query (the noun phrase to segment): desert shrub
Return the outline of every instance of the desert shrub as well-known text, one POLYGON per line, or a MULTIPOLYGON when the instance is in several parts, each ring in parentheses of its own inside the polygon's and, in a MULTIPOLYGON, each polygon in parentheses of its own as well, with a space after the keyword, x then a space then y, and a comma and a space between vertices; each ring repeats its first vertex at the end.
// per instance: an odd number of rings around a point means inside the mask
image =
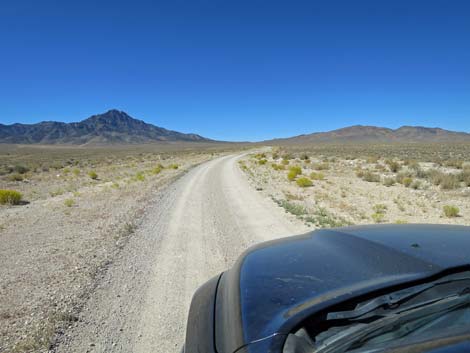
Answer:
POLYGON ((309 158, 308 154, 304 153, 302 153, 299 158, 302 160, 306 161, 310 159, 309 158))
POLYGON ((72 171, 72 173, 76 176, 80 175, 80 169, 76 168, 75 167, 72 171))
POLYGON ((431 181, 431 183, 437 186, 441 185, 441 188, 446 190, 455 189, 460 187, 460 176, 455 174, 447 173, 442 172, 435 169, 432 169, 427 172, 427 179, 431 181))
POLYGON ((283 154, 282 158, 285 160, 290 160, 294 158, 292 154, 288 153, 284 153, 286 154, 283 154))
POLYGON ((288 165, 289 164, 289 160, 284 158, 281 162, 283 165, 288 165))
POLYGON ((13 190, 6 190, 2 189, 1 191, 0 189, 0 204, 5 204, 16 205, 20 203, 22 198, 22 194, 20 192, 13 190))
POLYGON ((59 188, 54 190, 53 190, 49 192, 50 196, 52 197, 59 196, 63 194, 64 194, 65 191, 63 189, 59 188))
POLYGON ((23 175, 18 173, 15 173, 8 175, 7 179, 10 181, 23 181, 24 179, 23 175))
POLYGON ((396 179, 392 177, 387 177, 389 178, 384 178, 383 182, 383 186, 384 185, 388 187, 395 185, 396 181, 396 179))
POLYGON ((451 218, 458 217, 460 212, 459 207, 447 205, 443 207, 444 214, 447 218, 451 218))
POLYGON ((402 184, 406 187, 411 187, 409 186, 413 183, 413 179, 410 177, 405 177, 404 179, 403 177, 402 184))
POLYGON ((267 162, 267 160, 265 159, 260 159, 258 162, 259 165, 265 165, 267 162))
POLYGON ((417 171, 420 167, 419 161, 413 160, 407 159, 409 160, 405 160, 404 163, 408 168, 417 171))
POLYGON ((290 213, 294 215, 299 216, 304 215, 308 213, 305 207, 304 206, 281 199, 282 200, 274 199, 273 199, 279 206, 284 208, 286 212, 290 213))
POLYGON ((298 174, 293 170, 290 170, 287 175, 288 180, 291 181, 295 180, 295 178, 296 178, 298 174))
POLYGON ((444 166, 458 169, 462 169, 463 167, 463 161, 461 160, 448 160, 444 162, 444 166))
POLYGON ((310 178, 313 180, 324 180, 325 177, 323 173, 319 172, 314 172, 310 173, 310 178))
POLYGON ((272 166, 273 169, 276 170, 285 170, 285 166, 281 164, 279 164, 273 163, 272 166))
POLYGON ((424 170, 419 167, 415 169, 416 176, 417 178, 426 179, 428 176, 428 172, 424 170))
POLYGON ((334 215, 327 211, 325 208, 319 207, 313 213, 313 215, 309 215, 303 218, 306 222, 316 224, 318 227, 323 228, 339 227, 344 226, 352 224, 345 219, 334 215))
POLYGON ((470 186, 470 168, 465 168, 459 175, 459 180, 464 183, 465 186, 470 186))
POLYGON ((266 154, 264 153, 256 153, 258 154, 254 155, 255 158, 261 160, 261 159, 265 159, 266 158, 266 154))
POLYGON ((135 179, 138 181, 144 181, 145 179, 145 177, 143 173, 141 172, 137 172, 135 176, 135 179))
POLYGON ((300 187, 308 187, 313 185, 312 181, 309 178, 305 177, 301 177, 296 180, 297 185, 300 187))
POLYGON ((452 174, 446 174, 444 173, 441 178, 440 185, 441 189, 447 190, 456 189, 460 187, 460 181, 458 175, 452 174))
POLYGON ((373 210, 377 213, 385 213, 387 209, 387 206, 383 204, 377 204, 373 206, 373 210))
POLYGON ((440 185, 442 178, 444 174, 440 171, 436 169, 429 169, 425 174, 425 178, 429 180, 432 184, 437 186, 440 185))
POLYGON ((297 175, 295 176, 300 175, 302 174, 302 170, 300 166, 291 166, 289 169, 289 171, 294 173, 297 175))
POLYGON ((410 185, 411 188, 416 190, 420 188, 421 186, 421 182, 418 180, 414 180, 410 185))
POLYGON ((380 223, 384 222, 385 218, 385 214, 381 213, 373 213, 371 216, 371 217, 374 221, 376 223, 380 223))
POLYGON ((51 163, 50 168, 58 170, 58 169, 62 169, 64 165, 63 164, 62 162, 56 161, 51 163))
POLYGON ((151 174, 155 175, 160 173, 163 169, 163 166, 160 164, 158 164, 158 165, 151 169, 151 174))
POLYGON ((312 165, 312 168, 316 170, 326 170, 330 169, 330 166, 328 162, 323 162, 321 163, 316 163, 312 165))
POLYGON ((179 168, 179 165, 177 164, 171 164, 167 167, 170 169, 175 169, 175 170, 179 168))
POLYGON ((379 160, 379 158, 375 156, 371 156, 366 158, 366 163, 371 164, 376 164, 379 160))
POLYGON ((387 209, 387 206, 383 204, 377 204, 373 206, 374 213, 371 216, 371 217, 376 223, 380 223, 384 222, 385 218, 385 213, 387 209))
POLYGON ((98 175, 95 171, 91 170, 93 171, 88 172, 88 176, 92 179, 94 180, 98 179, 98 175))
POLYGON ((64 201, 64 205, 67 207, 71 207, 75 205, 75 203, 74 199, 68 198, 70 199, 65 199, 64 201))
POLYGON ((357 177, 362 179, 363 178, 366 171, 363 169, 360 168, 356 169, 356 175, 357 177))
POLYGON ((390 171, 395 173, 399 171, 401 168, 402 167, 400 163, 396 161, 392 160, 386 160, 385 162, 388 166, 390 170, 390 171))
POLYGON ((23 165, 15 165, 13 168, 13 172, 21 174, 23 174, 27 173, 30 169, 27 167, 23 165))
POLYGON ((403 172, 399 172, 396 176, 396 179, 397 183, 404 184, 405 180, 405 179, 414 177, 413 176, 413 173, 405 171, 401 171, 403 172))
POLYGON ((365 171, 363 174, 362 179, 368 182, 377 182, 377 183, 381 181, 380 175, 372 172, 370 171, 365 171))

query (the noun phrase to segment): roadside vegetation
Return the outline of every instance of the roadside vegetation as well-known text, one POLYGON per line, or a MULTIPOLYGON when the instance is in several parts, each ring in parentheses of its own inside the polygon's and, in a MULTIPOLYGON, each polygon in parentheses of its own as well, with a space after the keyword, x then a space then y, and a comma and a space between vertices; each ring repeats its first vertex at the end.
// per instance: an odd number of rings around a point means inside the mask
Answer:
POLYGON ((369 145, 358 145, 338 146, 332 145, 272 147, 271 151, 251 155, 242 161, 245 171, 263 193, 275 200, 278 205, 307 224, 317 227, 329 227, 337 225, 379 223, 435 223, 470 224, 470 144, 423 144, 369 145))
POLYGON ((118 252, 134 234, 145 207, 156 190, 169 183, 191 167, 217 156, 229 147, 193 148, 160 145, 72 148, 61 146, 23 146, 3 145, 0 154, 0 229, 2 265, 0 271, 0 352, 45 352, 50 350, 57 333, 62 332, 77 319, 77 313, 102 271, 118 252))

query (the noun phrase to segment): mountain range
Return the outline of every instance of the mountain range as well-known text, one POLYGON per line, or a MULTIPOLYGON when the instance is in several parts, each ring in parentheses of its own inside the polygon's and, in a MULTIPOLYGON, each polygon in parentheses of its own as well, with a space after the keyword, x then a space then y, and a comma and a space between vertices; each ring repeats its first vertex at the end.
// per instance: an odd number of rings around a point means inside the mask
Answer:
MULTIPOLYGON (((80 122, 69 123, 49 121, 42 122, 35 124, 23 124, 17 123, 10 125, 0 124, 0 143, 23 144, 68 144, 83 145, 118 144, 164 142, 217 142, 196 134, 178 132, 159 127, 131 117, 127 113, 117 110, 110 110, 102 114, 94 115, 80 122)), ((262 142, 266 144, 306 144, 329 143, 385 143, 448 142, 470 142, 470 133, 458 132, 441 129, 416 126, 405 126, 395 129, 373 126, 356 125, 326 132, 319 132, 286 138, 280 138, 262 142)))
POLYGON ((27 144, 109 144, 132 143, 146 143, 163 141, 170 142, 177 142, 181 141, 190 142, 211 141, 211 140, 196 134, 188 134, 165 129, 133 118, 123 111, 115 110, 110 110, 105 113, 94 115, 80 122, 69 123, 49 121, 42 122, 35 124, 18 124, 6 125, 0 124, 0 143, 27 144))
POLYGON ((397 129, 393 129, 374 126, 355 125, 327 132, 320 132, 296 136, 288 138, 281 138, 268 141, 277 144, 306 144, 329 143, 425 143, 438 142, 444 143, 456 142, 470 142, 470 134, 465 132, 459 132, 451 131, 439 128, 433 128, 417 126, 403 126, 397 129))

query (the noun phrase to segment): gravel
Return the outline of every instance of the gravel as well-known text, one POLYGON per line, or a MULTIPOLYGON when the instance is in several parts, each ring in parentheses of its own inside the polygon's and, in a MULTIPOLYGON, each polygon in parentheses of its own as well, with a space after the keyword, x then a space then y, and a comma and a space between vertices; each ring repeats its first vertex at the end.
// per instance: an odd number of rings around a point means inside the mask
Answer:
POLYGON ((54 350, 58 352, 179 352, 184 341, 185 325, 192 295, 199 285, 232 265, 241 252, 255 243, 307 231, 306 227, 296 220, 285 217, 285 213, 270 200, 259 195, 240 170, 237 163, 240 154, 215 159, 198 166, 178 180, 155 194, 145 209, 141 221, 133 235, 107 268, 88 298, 77 318, 63 334, 54 350))

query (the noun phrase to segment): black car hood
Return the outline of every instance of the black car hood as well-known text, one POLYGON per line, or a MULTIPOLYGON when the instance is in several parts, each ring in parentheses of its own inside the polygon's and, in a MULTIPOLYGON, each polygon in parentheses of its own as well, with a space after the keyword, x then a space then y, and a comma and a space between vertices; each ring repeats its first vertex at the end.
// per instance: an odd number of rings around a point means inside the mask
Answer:
MULTIPOLYGON (((286 334, 304 317, 345 300, 373 291, 434 276, 448 269, 470 265, 470 227, 427 225, 379 225, 342 228, 331 230, 320 230, 304 235, 261 244, 248 250, 228 273, 224 274, 225 280, 221 282, 221 293, 228 289, 238 291, 237 296, 223 295, 218 307, 229 305, 237 315, 229 320, 238 320, 243 332, 239 335, 233 334, 232 339, 224 343, 225 347, 219 347, 219 352, 231 352, 252 342, 280 334, 286 334)), ((228 311, 222 309, 217 314, 220 324, 228 321, 228 311)))

